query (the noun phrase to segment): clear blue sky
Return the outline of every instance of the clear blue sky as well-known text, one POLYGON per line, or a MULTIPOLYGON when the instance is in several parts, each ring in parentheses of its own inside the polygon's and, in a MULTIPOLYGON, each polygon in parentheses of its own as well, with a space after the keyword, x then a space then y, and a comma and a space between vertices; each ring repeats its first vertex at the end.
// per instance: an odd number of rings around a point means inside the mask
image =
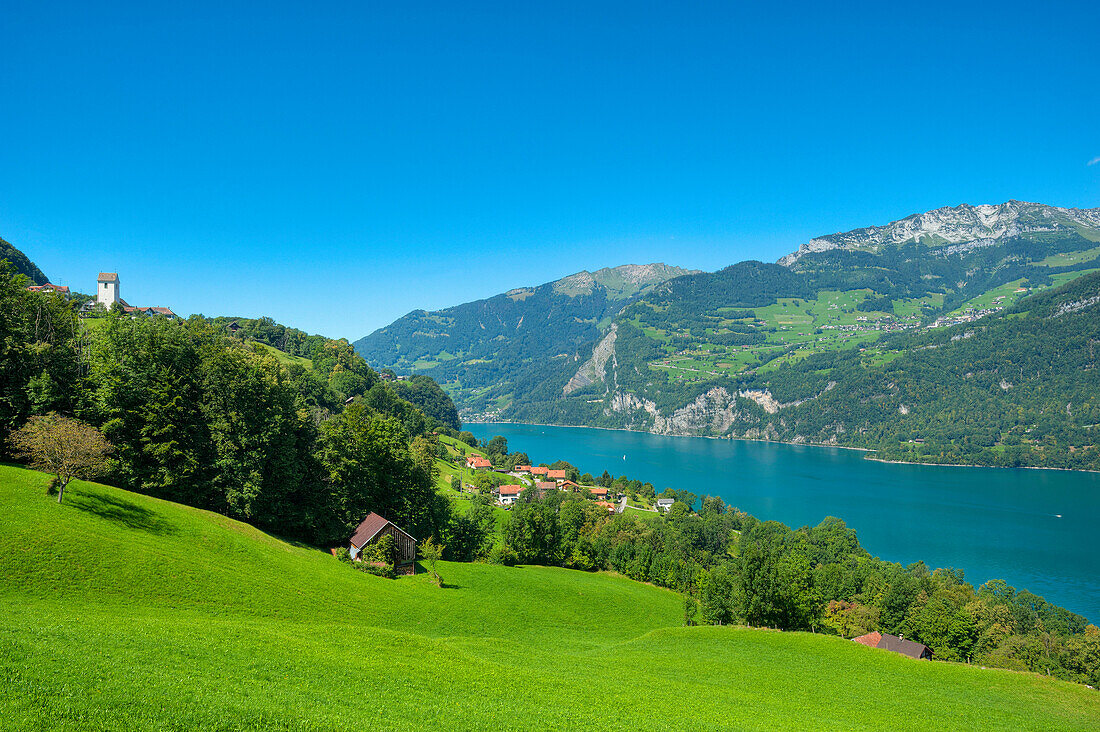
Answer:
POLYGON ((0 13, 0 235, 25 251, 57 282, 91 292, 98 270, 118 271, 131 304, 168 305, 181 313, 265 315, 312 332, 355 339, 415 308, 435 309, 600 266, 657 261, 710 270, 747 258, 772 261, 812 236, 874 224, 945 205, 1030 200, 1065 206, 1100 207, 1100 127, 1100 3, 960 3, 811 3, 764 9, 763 3, 389 3, 61 3, 6 0, 0 13))

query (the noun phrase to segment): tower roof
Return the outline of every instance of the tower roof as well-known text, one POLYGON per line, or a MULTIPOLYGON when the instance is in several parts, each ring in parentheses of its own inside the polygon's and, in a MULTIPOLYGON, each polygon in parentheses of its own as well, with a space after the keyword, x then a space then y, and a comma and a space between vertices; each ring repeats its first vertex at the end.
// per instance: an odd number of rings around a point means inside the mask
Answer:
POLYGON ((117 273, 109 272, 100 272, 98 278, 98 282, 118 282, 118 277, 117 273))

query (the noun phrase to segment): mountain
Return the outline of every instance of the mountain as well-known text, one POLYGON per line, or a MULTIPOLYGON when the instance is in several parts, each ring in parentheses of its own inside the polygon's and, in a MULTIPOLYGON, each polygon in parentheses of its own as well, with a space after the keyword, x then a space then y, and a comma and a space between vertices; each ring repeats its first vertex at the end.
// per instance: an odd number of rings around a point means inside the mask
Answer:
POLYGON ((877 253, 888 247, 911 243, 923 245, 934 255, 944 256, 987 246, 994 246, 1009 239, 1023 236, 1033 238, 1037 235, 1057 235, 1075 230, 1081 233, 1100 229, 1100 209, 1067 209, 1026 202, 1011 201, 998 205, 990 205, 946 207, 922 214, 916 214, 883 226, 874 226, 816 238, 800 246, 799 250, 779 260, 780 265, 790 266, 805 254, 841 249, 877 253))
POLYGON ((535 287, 517 288, 491 298, 432 312, 417 310, 355 342, 354 347, 372 366, 408 373, 424 373, 447 385, 454 399, 467 413, 472 411, 496 413, 512 404, 514 394, 527 394, 547 382, 568 373, 580 359, 577 349, 596 340, 618 312, 659 284, 693 271, 660 263, 606 268, 593 272, 584 271, 535 287))
POLYGON ((7 260, 11 262, 17 273, 25 275, 36 285, 46 284, 50 281, 43 272, 22 252, 4 239, 0 238, 0 260, 7 260))
MULTIPOLYGON (((491 367, 478 374, 427 370, 451 392, 466 417, 639 429, 663 433, 771 439, 872 448, 882 457, 941 462, 1100 468, 1094 436, 1100 381, 1093 378, 1100 314, 1094 303, 1100 266, 1100 209, 1071 209, 1010 200, 1004 204, 942 208, 885 224, 812 239, 775 264, 745 261, 713 273, 691 273, 656 284, 574 335, 508 385, 506 399, 478 400, 477 393, 495 394, 491 367), (1078 303, 1081 307, 1055 317, 1041 309, 1049 302, 1078 303)), ((493 329, 475 358, 492 364, 516 347, 512 335, 493 329)), ((405 360, 400 367, 433 369, 433 363, 405 360)), ((404 347, 403 336, 394 332, 394 352, 404 347)))

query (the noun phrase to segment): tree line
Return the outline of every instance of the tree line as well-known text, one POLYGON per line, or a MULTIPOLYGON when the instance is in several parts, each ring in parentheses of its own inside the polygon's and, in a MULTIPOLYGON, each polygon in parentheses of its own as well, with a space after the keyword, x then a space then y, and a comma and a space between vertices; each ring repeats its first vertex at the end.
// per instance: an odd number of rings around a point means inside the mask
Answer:
POLYGON ((419 536, 444 535, 449 527, 450 503, 434 491, 436 447, 431 434, 441 423, 407 400, 363 362, 347 342, 312 337, 313 369, 282 363, 274 354, 248 340, 230 336, 224 327, 201 316, 182 321, 117 314, 85 324, 61 296, 27 292, 27 279, 5 264, 0 277, 0 451, 12 456, 10 436, 33 417, 57 414, 78 419, 97 428, 111 445, 103 478, 112 485, 223 513, 279 534, 323 545, 342 544, 370 510, 383 514, 419 536))

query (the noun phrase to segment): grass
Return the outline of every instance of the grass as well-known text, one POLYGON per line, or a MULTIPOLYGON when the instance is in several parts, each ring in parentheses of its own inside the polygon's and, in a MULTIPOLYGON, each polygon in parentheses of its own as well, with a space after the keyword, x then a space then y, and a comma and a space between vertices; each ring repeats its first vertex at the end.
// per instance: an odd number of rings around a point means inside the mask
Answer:
POLYGON ((1070 266, 1084 262, 1092 261, 1100 257, 1100 247, 1096 247, 1091 249, 1051 255, 1042 260, 1035 263, 1036 265, 1050 267, 1061 267, 1070 266))
POLYGON ((290 354, 264 343, 254 342, 265 350, 274 355, 279 362, 285 365, 297 364, 303 366, 304 368, 312 370, 312 360, 307 358, 290 354))
POLYGON ((343 730, 369 726, 380 729, 832 729, 1094 729, 1100 716, 1100 695, 1083 687, 1028 674, 916 661, 826 636, 731 628, 681 628, 679 595, 615 576, 549 568, 442 563, 443 590, 421 575, 390 581, 354 571, 320 550, 289 543, 222 516, 94 484, 74 482, 61 505, 43 495, 45 475, 0 465, 0 730, 343 730))

